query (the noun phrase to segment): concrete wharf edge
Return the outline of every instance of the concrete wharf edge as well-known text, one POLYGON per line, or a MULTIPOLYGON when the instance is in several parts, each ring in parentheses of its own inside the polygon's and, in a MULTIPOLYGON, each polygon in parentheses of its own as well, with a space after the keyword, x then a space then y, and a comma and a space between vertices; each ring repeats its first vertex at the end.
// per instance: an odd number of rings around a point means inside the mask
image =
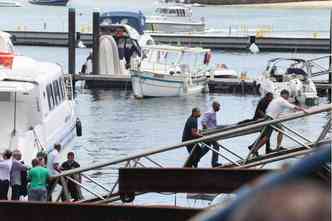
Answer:
MULTIPOLYGON (((131 81, 129 76, 121 75, 92 75, 88 74, 84 75, 80 74, 75 74, 74 77, 75 81, 85 81, 87 88, 91 88, 98 89, 96 88, 107 89, 114 88, 118 89, 131 90, 131 81)), ((246 94, 257 95, 258 93, 258 86, 255 80, 226 79, 216 79, 212 80, 209 80, 208 84, 209 86, 210 92, 230 93, 237 94, 248 95, 246 94)), ((321 96, 327 96, 327 90, 331 88, 331 84, 326 81, 316 81, 315 84, 317 88, 318 94, 321 96)), ((67 78, 69 75, 66 75, 67 78)))
MULTIPOLYGON (((156 41, 157 43, 179 45, 208 48, 216 50, 247 50, 250 45, 250 36, 226 36, 194 34, 159 34, 155 33, 151 35, 156 41)), ((329 52, 329 38, 303 38, 281 37, 256 37, 256 43, 261 51, 273 51, 296 52, 327 53, 329 52)), ((14 36, 14 45, 41 46, 68 47, 68 32, 44 32, 22 31, 6 31, 14 36)), ((80 40, 88 47, 92 47, 92 34, 88 33, 80 33, 80 40)))

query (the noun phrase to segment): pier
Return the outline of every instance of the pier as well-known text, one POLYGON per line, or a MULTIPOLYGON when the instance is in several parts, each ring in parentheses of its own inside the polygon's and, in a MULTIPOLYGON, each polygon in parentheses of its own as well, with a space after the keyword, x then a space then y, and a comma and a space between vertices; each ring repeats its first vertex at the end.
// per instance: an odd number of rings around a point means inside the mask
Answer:
MULTIPOLYGON (((256 44, 260 49, 261 51, 298 52, 303 52, 324 53, 329 52, 329 39, 325 38, 277 37, 266 37, 244 36, 240 37, 236 36, 228 36, 200 34, 161 34, 153 33, 152 36, 157 43, 179 45, 208 48, 216 50, 237 50, 235 51, 247 50, 251 43, 253 38, 254 38, 256 44)), ((68 47, 68 33, 64 32, 40 32, 18 31, 7 31, 13 35, 15 45, 41 46, 60 47, 68 47)), ((86 33, 78 33, 79 39, 88 47, 92 47, 92 34, 86 33)))

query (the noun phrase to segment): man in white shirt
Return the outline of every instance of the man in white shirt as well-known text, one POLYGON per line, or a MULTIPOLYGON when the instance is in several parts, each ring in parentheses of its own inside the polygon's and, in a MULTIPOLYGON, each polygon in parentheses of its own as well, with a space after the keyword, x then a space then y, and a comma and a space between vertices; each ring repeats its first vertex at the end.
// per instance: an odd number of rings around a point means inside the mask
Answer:
MULTIPOLYGON (((47 167, 49 171, 49 175, 52 176, 56 175, 61 172, 60 167, 60 155, 61 145, 59 144, 55 144, 54 147, 54 149, 48 154, 47 159, 47 167)), ((55 182, 51 180, 48 186, 48 194, 47 192, 48 201, 52 201, 51 190, 54 188, 55 182)))
MULTIPOLYGON (((301 107, 292 104, 288 102, 289 94, 290 93, 286 90, 282 90, 280 94, 280 97, 273 99, 268 106, 266 111, 267 119, 267 120, 276 119, 280 117, 281 113, 285 111, 285 109, 290 109, 295 110, 302 111, 306 112, 306 110, 301 107)), ((256 156, 258 155, 258 151, 262 146, 268 142, 273 131, 273 129, 269 124, 262 129, 261 134, 259 138, 255 143, 254 145, 248 147, 256 156)), ((282 150, 281 145, 283 136, 280 132, 277 137, 277 145, 275 150, 282 150)), ((278 125, 273 125, 280 128, 281 126, 277 124, 278 125)))
POLYGON ((3 154, 2 155, 3 160, 0 160, 0 200, 8 200, 8 198, 7 198, 10 182, 10 174, 12 166, 12 159, 11 161, 12 152, 9 150, 5 150, 3 154))

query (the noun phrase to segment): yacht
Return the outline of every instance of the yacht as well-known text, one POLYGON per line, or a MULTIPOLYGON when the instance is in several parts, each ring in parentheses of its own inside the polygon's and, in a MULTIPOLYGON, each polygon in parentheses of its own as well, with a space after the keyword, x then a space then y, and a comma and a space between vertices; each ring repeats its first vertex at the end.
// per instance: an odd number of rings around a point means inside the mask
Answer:
POLYGON ((20 7, 23 5, 19 3, 14 1, 10 1, 10 0, 8 1, 0 0, 0 7, 20 7))
POLYGON ((160 4, 156 9, 153 16, 147 17, 146 26, 146 30, 153 32, 172 33, 183 33, 204 32, 205 30, 205 21, 204 17, 198 19, 194 19, 192 15, 192 7, 184 4, 172 4, 169 3, 165 4, 160 4))
POLYGON ((208 63, 207 59, 210 49, 179 47, 167 45, 154 45, 152 46, 144 47, 143 51, 145 55, 143 60, 139 64, 133 65, 130 70, 131 74, 131 79, 134 96, 137 98, 152 97, 160 97, 181 96, 208 92, 208 84, 206 74, 208 71, 208 63))
POLYGON ((62 67, 57 64, 37 61, 31 58, 23 56, 19 56, 10 51, 0 49, 0 123, 0 139, 2 144, 0 147, 0 153, 5 149, 17 149, 21 150, 24 161, 29 164, 39 151, 50 151, 55 143, 59 143, 64 146, 75 136, 75 132, 80 136, 80 124, 74 112, 74 104, 70 81, 65 81, 62 67))
POLYGON ((285 89, 290 92, 290 100, 301 104, 309 106, 318 105, 318 101, 317 91, 314 83, 311 78, 311 73, 312 65, 310 62, 303 59, 291 58, 276 58, 268 61, 267 67, 266 68, 262 75, 258 78, 257 82, 259 86, 260 93, 263 95, 270 91, 275 96, 279 96, 280 92, 285 89))

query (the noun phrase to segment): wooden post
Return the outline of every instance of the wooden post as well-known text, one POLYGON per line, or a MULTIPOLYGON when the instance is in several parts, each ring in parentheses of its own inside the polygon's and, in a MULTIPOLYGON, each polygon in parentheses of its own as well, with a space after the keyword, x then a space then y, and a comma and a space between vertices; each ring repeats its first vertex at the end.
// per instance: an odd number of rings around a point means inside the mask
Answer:
POLYGON ((68 21, 68 67, 68 74, 71 74, 72 76, 72 87, 74 98, 75 96, 75 75, 76 69, 75 71, 76 65, 76 12, 74 8, 69 8, 68 21))
POLYGON ((94 12, 93 13, 93 50, 92 61, 93 65, 92 70, 93 74, 99 74, 99 45, 100 29, 99 27, 100 13, 96 11, 94 12))

